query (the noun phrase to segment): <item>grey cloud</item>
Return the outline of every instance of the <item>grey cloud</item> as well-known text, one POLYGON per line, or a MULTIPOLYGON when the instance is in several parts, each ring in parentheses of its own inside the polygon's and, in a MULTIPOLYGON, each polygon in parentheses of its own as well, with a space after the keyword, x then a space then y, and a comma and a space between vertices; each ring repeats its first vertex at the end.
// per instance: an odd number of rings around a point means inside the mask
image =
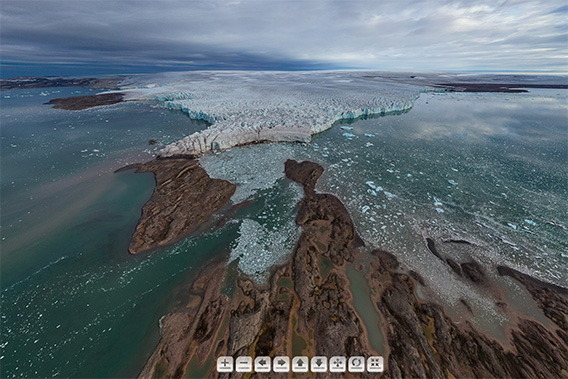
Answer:
POLYGON ((568 11, 563 0, 536 2, 532 0, 463 2, 450 0, 424 1, 405 0, 391 1, 324 0, 320 1, 261 1, 253 0, 231 1, 129 1, 1 0, 0 24, 2 35, 2 63, 6 64, 112 66, 259 69, 364 68, 426 70, 566 70, 568 66, 566 19, 568 11))

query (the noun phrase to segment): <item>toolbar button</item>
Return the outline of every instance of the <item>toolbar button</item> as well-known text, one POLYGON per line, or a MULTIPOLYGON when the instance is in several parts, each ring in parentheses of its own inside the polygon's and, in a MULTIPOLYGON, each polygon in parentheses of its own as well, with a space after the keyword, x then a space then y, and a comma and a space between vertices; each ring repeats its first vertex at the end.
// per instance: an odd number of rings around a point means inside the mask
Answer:
POLYGON ((382 356, 372 356, 368 358, 367 363, 367 371, 370 372, 383 372, 384 368, 384 360, 382 356))
POLYGON ((361 356, 355 356, 349 358, 349 372, 364 372, 365 368, 365 358, 361 356))
POLYGON ((217 359, 217 371, 220 372, 233 372, 233 365, 234 361, 232 356, 222 356, 217 359))
POLYGON ((307 356, 297 356, 299 357, 294 357, 292 361, 292 371, 295 372, 308 372, 309 361, 307 356))
POLYGON ((316 356, 311 358, 311 363, 310 367, 312 372, 326 372, 327 370, 327 357, 321 356, 316 356))
POLYGON ((273 363, 273 371, 276 372, 289 372, 290 370, 290 358, 286 356, 279 356, 274 358, 273 363))
POLYGON ((334 356, 330 359, 329 364, 329 371, 332 372, 345 372, 346 370, 347 362, 346 357, 338 356, 334 356))
POLYGON ((252 372, 252 357, 248 356, 241 356, 236 358, 235 371, 240 372, 252 372))
POLYGON ((255 358, 255 372, 270 372, 271 370, 271 358, 266 356, 260 356, 255 358))

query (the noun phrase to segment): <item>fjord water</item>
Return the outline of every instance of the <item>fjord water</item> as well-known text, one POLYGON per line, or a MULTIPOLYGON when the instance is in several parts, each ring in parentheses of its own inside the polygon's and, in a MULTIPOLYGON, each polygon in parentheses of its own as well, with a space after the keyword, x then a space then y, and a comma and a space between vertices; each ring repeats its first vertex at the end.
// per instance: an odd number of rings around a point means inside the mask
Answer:
MULTIPOLYGON (((149 159, 153 150, 147 140, 156 139, 163 145, 204 127, 181 114, 147 105, 125 104, 77 112, 55 110, 41 104, 49 98, 92 93, 74 88, 2 92, 2 175, 2 273, 1 358, 2 376, 50 376, 99 377, 136 376, 158 338, 158 320, 176 304, 176 297, 211 257, 237 252, 245 272, 261 274, 272 261, 267 256, 277 240, 291 251, 297 230, 291 205, 301 196, 296 187, 283 178, 283 162, 289 158, 314 160, 327 168, 318 185, 319 191, 332 192, 346 204, 363 238, 372 246, 394 251, 406 265, 421 272, 430 285, 452 301, 477 296, 480 307, 493 305, 484 303, 484 296, 452 277, 448 269, 426 250, 423 237, 468 239, 480 251, 456 250, 452 254, 468 254, 485 263, 505 262, 559 284, 566 280, 568 261, 566 228, 568 126, 566 93, 540 89, 527 94, 423 94, 409 113, 356 121, 314 136, 312 144, 279 144, 247 146, 201 159, 214 176, 226 177, 239 184, 238 196, 259 200, 222 229, 187 239, 173 247, 141 256, 129 256, 126 249, 141 207, 151 194, 153 180, 151 174, 111 173, 125 164, 149 159), (249 239, 263 255, 262 261, 246 259, 249 239), (246 233, 262 231, 265 241, 246 233)), ((350 283, 355 296, 367 296, 366 288, 356 291, 350 283)), ((371 334, 377 325, 366 325, 371 334)), ((279 247, 277 261, 283 260, 279 247)))
POLYGON ((122 104, 106 108, 76 112, 52 109, 42 103, 50 98, 94 93, 88 90, 59 88, 24 91, 7 91, 2 93, 2 230, 1 324, 2 328, 0 362, 3 377, 42 377, 53 376, 76 377, 127 377, 137 375, 145 358, 158 340, 158 321, 175 302, 176 289, 186 284, 204 262, 217 254, 228 253, 228 243, 236 238, 236 226, 230 225, 217 233, 186 241, 152 255, 129 256, 127 247, 142 206, 153 190, 152 174, 112 173, 125 164, 151 159, 150 138, 165 144, 204 127, 203 123, 193 122, 183 115, 148 105, 122 104))

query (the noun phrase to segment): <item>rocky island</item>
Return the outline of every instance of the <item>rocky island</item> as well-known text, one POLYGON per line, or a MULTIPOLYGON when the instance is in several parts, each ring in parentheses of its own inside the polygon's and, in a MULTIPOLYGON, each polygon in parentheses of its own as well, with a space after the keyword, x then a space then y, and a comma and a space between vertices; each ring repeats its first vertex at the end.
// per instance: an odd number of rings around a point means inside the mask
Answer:
POLYGON ((78 96, 52 99, 44 104, 53 105, 53 108, 57 109, 74 110, 82 110, 99 106, 116 104, 117 103, 123 102, 124 95, 121 93, 111 93, 107 94, 100 94, 84 96, 78 96))

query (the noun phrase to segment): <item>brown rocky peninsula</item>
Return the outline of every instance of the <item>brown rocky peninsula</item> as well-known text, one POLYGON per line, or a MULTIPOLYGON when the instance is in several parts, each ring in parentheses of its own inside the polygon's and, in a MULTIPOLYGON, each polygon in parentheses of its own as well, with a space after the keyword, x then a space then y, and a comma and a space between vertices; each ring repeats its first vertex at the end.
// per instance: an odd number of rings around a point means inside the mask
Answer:
MULTIPOLYGON (((366 331, 355 311, 344 268, 356 256, 360 241, 348 212, 341 202, 332 195, 314 193, 314 185, 324 169, 315 163, 288 161, 286 165, 286 175, 303 185, 305 190, 305 196, 299 204, 297 222, 303 229, 292 257, 288 263, 274 269, 266 288, 260 288, 247 278, 237 278, 236 289, 231 302, 227 301, 210 268, 206 268, 196 281, 198 287, 209 281, 212 289, 196 295, 191 304, 163 319, 161 329, 162 339, 141 373, 140 377, 182 377, 188 374, 185 370, 195 362, 202 363, 221 355, 285 355, 289 356, 298 355, 372 355, 366 331)), ((242 374, 234 373, 231 377, 242 378, 242 374)), ((337 377, 329 373, 319 377, 337 377)), ((215 372, 211 371, 208 376, 215 377, 215 372)), ((226 374, 219 377, 230 377, 226 374)))
POLYGON ((159 158, 143 164, 135 164, 120 168, 117 172, 136 168, 136 173, 152 172, 155 177, 155 188, 151 197, 142 209, 142 214, 131 240, 129 248, 130 253, 134 254, 173 244, 193 232, 215 212, 227 203, 235 191, 235 185, 227 181, 218 179, 212 179, 193 157, 174 157, 170 158, 159 158))
MULTIPOLYGON (((345 269, 359 257, 362 245, 348 211, 334 195, 316 193, 313 188, 324 169, 316 163, 288 161, 285 166, 286 176, 304 186, 304 198, 299 202, 296 222, 303 229, 289 262, 274 268, 267 284, 261 288, 246 277, 230 278, 223 263, 213 262, 202 271, 188 291, 190 299, 176 311, 161 320, 161 340, 140 374, 143 378, 162 377, 201 377, 242 378, 252 374, 216 374, 215 358, 222 355, 289 356, 376 355, 369 343, 368 332, 354 308, 345 269), (236 286, 231 299, 225 294, 224 287, 230 287, 236 279, 236 286)), ((568 297, 565 289, 529 279, 515 271, 500 269, 502 275, 510 275, 527 288, 555 324, 557 328, 547 328, 533 319, 518 317, 509 325, 509 343, 506 347, 492 337, 477 330, 469 322, 455 324, 438 303, 419 300, 415 290, 425 283, 418 273, 405 271, 393 253, 373 250, 366 275, 375 309, 381 316, 381 324, 372 326, 372 333, 382 332, 386 337, 385 370, 383 374, 362 373, 356 377, 434 378, 475 377, 568 377, 568 343, 564 329, 568 297)), ((491 286, 489 280, 474 262, 456 263, 456 270, 475 285, 491 286)), ((285 377, 289 375, 255 373, 254 377, 285 377)), ((339 377, 337 373, 311 374, 323 378, 339 377)), ((432 241, 431 248, 443 259, 432 241)))
POLYGON ((78 96, 52 99, 44 104, 53 105, 53 108, 69 110, 82 110, 94 107, 106 105, 110 105, 123 102, 124 94, 120 93, 110 93, 106 94, 101 94, 82 96, 78 96))

